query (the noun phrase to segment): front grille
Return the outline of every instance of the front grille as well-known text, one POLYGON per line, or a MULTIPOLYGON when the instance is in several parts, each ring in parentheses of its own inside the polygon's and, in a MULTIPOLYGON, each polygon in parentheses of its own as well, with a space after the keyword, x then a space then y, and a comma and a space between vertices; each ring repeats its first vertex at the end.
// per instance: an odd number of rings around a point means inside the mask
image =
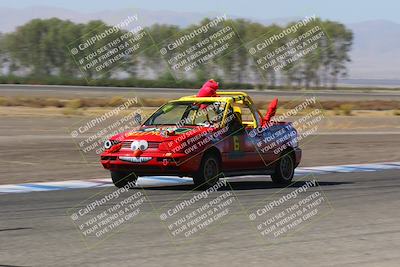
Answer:
MULTIPOLYGON (((158 149, 160 142, 148 142, 148 149, 158 149)), ((122 144, 122 149, 130 149, 132 141, 123 141, 122 144)))

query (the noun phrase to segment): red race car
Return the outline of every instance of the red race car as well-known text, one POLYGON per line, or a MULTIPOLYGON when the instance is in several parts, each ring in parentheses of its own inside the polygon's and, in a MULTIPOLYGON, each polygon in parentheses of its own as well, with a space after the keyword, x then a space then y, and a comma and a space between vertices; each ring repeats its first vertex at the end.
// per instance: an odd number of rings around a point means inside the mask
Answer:
POLYGON ((105 142, 104 147, 105 151, 101 155, 101 162, 105 169, 110 170, 113 182, 118 187, 122 187, 130 183, 134 183, 138 176, 169 175, 182 177, 187 176, 192 177, 195 185, 210 186, 216 183, 221 176, 254 175, 271 175, 273 181, 280 184, 287 184, 292 180, 295 169, 301 161, 301 150, 298 146, 297 133, 290 122, 276 122, 268 120, 275 114, 277 100, 272 101, 267 115, 263 118, 248 95, 242 92, 219 92, 213 97, 190 96, 171 101, 157 109, 148 119, 143 122, 138 130, 124 132, 114 136, 105 142))

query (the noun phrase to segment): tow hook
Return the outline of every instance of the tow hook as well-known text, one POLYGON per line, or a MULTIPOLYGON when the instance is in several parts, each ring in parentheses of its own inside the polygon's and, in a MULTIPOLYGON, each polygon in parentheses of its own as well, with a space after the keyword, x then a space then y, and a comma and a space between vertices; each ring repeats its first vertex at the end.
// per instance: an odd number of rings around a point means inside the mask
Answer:
POLYGON ((168 159, 164 158, 166 159, 163 159, 163 165, 166 166, 167 166, 169 162, 168 159))

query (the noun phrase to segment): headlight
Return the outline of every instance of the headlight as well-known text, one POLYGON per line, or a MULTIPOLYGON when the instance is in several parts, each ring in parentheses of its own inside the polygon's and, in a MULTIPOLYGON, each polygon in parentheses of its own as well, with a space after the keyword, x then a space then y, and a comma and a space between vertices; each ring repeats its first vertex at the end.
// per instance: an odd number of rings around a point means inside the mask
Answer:
POLYGON ((108 141, 105 141, 104 146, 105 149, 108 149, 112 147, 112 142, 110 140, 106 140, 108 141))
POLYGON ((104 147, 106 150, 111 148, 113 146, 121 142, 117 140, 108 140, 104 142, 104 147))

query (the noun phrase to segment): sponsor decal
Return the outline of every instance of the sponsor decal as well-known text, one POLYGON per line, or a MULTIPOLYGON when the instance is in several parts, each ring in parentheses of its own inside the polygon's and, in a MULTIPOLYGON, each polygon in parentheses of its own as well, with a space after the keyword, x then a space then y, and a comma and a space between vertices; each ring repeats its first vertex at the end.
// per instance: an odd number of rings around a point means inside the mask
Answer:
POLYGON ((158 132, 152 131, 154 132, 129 132, 125 134, 125 137, 136 136, 152 135, 160 135, 160 133, 158 132))

